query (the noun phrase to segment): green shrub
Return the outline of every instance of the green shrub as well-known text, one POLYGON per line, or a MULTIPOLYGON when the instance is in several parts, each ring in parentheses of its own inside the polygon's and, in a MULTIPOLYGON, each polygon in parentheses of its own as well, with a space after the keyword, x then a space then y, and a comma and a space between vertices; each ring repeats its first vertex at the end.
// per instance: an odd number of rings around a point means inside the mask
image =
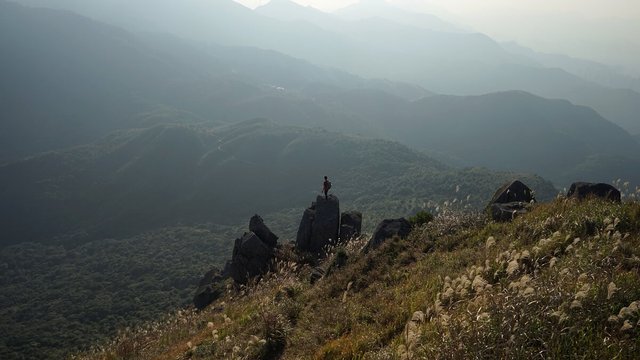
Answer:
POLYGON ((417 213, 413 216, 408 219, 409 221, 414 227, 426 225, 434 219, 433 215, 426 211, 422 210, 417 213))

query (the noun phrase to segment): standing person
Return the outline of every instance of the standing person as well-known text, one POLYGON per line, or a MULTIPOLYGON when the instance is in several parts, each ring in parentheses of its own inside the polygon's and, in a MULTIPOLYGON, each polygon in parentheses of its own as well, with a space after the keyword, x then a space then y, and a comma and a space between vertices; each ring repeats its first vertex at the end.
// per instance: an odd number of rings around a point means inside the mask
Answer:
POLYGON ((328 192, 331 187, 331 182, 329 181, 327 176, 324 176, 324 180, 322 190, 325 196, 325 200, 329 199, 328 198, 328 192))

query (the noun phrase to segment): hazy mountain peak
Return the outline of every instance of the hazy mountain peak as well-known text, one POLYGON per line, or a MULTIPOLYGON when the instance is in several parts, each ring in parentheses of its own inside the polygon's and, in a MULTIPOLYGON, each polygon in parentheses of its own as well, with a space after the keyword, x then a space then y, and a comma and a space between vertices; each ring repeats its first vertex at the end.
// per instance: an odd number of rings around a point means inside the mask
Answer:
POLYGON ((378 17, 397 22, 404 25, 408 25, 425 29, 450 32, 464 32, 461 28, 453 24, 447 22, 433 15, 425 13, 412 12, 398 7, 383 0, 364 0, 352 5, 335 11, 334 14, 344 19, 351 20, 357 20, 374 17, 378 17))

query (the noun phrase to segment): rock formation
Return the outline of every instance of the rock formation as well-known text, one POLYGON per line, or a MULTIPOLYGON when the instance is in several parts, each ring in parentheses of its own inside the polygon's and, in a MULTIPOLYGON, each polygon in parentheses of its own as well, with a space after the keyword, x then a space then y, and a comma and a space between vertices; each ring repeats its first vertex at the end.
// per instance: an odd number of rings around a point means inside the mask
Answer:
POLYGON ((254 232, 248 232, 235 241, 232 258, 225 267, 224 274, 232 278, 237 283, 246 284, 249 279, 265 273, 268 271, 270 263, 274 255, 274 249, 263 241, 254 232))
POLYGON ((361 234, 362 222, 362 213, 355 211, 349 211, 351 212, 346 212, 341 215, 339 237, 342 242, 350 240, 357 237, 361 234))
POLYGON ((530 203, 531 201, 535 201, 532 190, 518 179, 512 182, 505 184, 498 189, 489 204, 502 204, 515 202, 519 202, 530 203))
POLYGON ((263 220, 260 216, 256 214, 250 220, 249 227, 249 231, 254 233, 266 244, 271 247, 275 247, 277 244, 278 237, 265 225, 263 220))
POLYGON ((581 200, 592 197, 605 199, 616 202, 621 202, 621 195, 620 191, 611 185, 602 183, 595 183, 577 182, 572 184, 568 192, 567 197, 581 200))
POLYGON ((255 215, 250 219, 249 226, 250 232, 245 233, 241 238, 235 240, 232 257, 226 264, 222 272, 214 268, 206 274, 200 282, 193 300, 194 306, 198 309, 202 309, 224 294, 225 286, 224 282, 228 278, 232 278, 237 284, 246 284, 251 278, 265 274, 269 269, 274 256, 278 238, 264 223, 263 219, 259 215, 255 215))
POLYGON ((487 211, 494 221, 504 222, 513 220, 516 216, 524 214, 528 212, 531 202, 535 201, 532 190, 522 182, 517 180, 510 183, 505 184, 498 189, 487 207, 487 211))
POLYGON ((224 294, 225 288, 224 282, 225 278, 217 268, 214 268, 204 275, 203 279, 201 279, 193 300, 194 305, 196 309, 201 310, 224 294))
POLYGON ((296 242, 296 247, 301 250, 317 254, 323 253, 329 245, 333 245, 337 243, 339 234, 340 220, 339 199, 334 195, 329 195, 327 199, 322 196, 318 196, 315 201, 304 213, 298 230, 296 242))
POLYGON ((395 236, 399 236, 401 238, 408 236, 411 231, 412 227, 409 221, 404 218, 397 219, 385 219, 377 226, 372 237, 364 248, 364 252, 377 248, 386 240, 395 236))

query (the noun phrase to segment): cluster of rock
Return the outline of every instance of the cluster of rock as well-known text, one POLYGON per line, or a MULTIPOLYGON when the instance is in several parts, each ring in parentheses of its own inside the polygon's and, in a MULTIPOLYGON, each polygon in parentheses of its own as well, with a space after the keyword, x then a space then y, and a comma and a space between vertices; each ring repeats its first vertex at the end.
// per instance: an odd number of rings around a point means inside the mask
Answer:
MULTIPOLYGON (((487 210, 493 220, 498 222, 511 221, 516 217, 526 213, 530 210, 531 204, 535 202, 532 190, 520 181, 517 180, 504 185, 498 189, 487 207, 487 210)), ((567 198, 572 198, 580 200, 591 198, 599 198, 617 202, 621 201, 621 195, 620 191, 611 185, 602 183, 595 183, 577 182, 572 184, 567 194, 567 198)))
POLYGON ((259 215, 255 215, 250 219, 249 226, 249 231, 235 241, 231 260, 227 262, 222 272, 216 269, 209 271, 199 283, 199 287, 193 299, 194 305, 197 309, 202 309, 218 298, 224 293, 225 287, 224 283, 226 279, 231 278, 238 284, 246 284, 249 279, 265 274, 270 269, 275 253, 275 249, 278 244, 278 238, 264 223, 263 219, 259 215))
POLYGON ((330 195, 326 198, 323 196, 318 196, 311 206, 304 211, 298 230, 296 240, 296 249, 317 255, 323 255, 329 247, 334 246, 342 242, 346 242, 360 235, 362 224, 362 213, 353 211, 340 214, 339 199, 334 195, 330 195))

